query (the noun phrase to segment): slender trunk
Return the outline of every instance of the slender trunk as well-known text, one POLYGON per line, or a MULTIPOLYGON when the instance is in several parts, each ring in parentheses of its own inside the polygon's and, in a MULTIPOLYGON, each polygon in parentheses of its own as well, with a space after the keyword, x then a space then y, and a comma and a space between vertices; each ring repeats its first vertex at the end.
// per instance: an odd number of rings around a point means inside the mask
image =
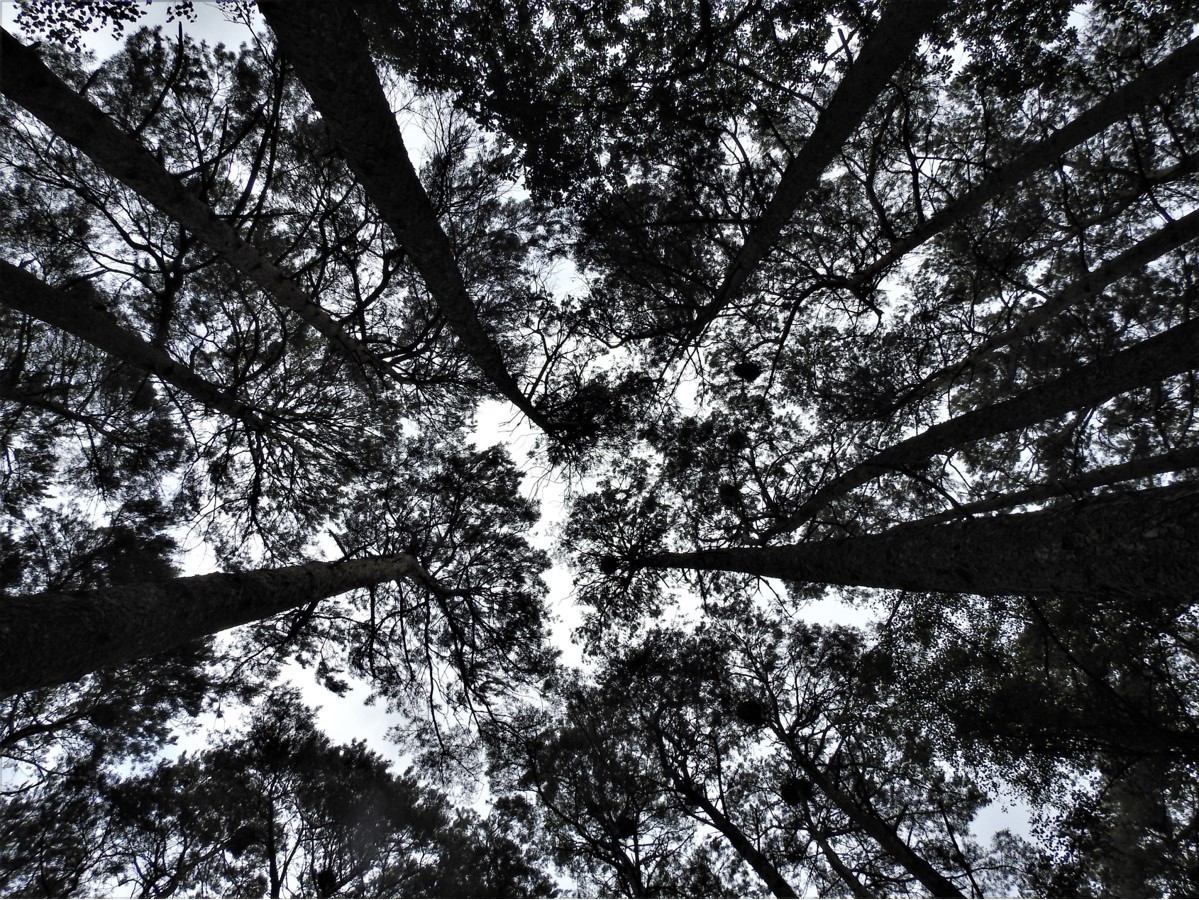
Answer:
POLYGON ((919 528, 989 512, 998 511, 1059 496, 1080 494, 1094 488, 1170 472, 1199 467, 1199 447, 1190 447, 1117 465, 1102 468, 971 503, 960 505, 938 514, 898 526, 896 528, 919 528))
POLYGON ((1031 146, 1022 154, 985 178, 980 184, 929 218, 919 227, 895 243, 887 253, 853 275, 846 286, 854 287, 867 283, 916 247, 980 210, 984 205, 1037 172, 1054 164, 1068 151, 1101 132, 1116 122, 1158 99, 1164 93, 1182 84, 1199 69, 1199 37, 1187 43, 1067 124, 1031 146))
POLYGON ((56 134, 91 158, 98 166, 199 238, 224 261, 335 344, 344 354, 370 370, 391 375, 391 367, 345 331, 319 305, 263 255, 261 251, 243 239, 233 227, 164 168, 163 164, 136 140, 118 129, 104 113, 70 88, 41 62, 37 54, 4 31, 0 48, 0 88, 4 95, 30 112, 56 134))
POLYGON ((921 464, 934 455, 956 451, 971 442, 1028 427, 1074 410, 1097 405, 1126 392, 1193 369, 1199 359, 1199 319, 1193 319, 1119 352, 1020 393, 1007 400, 985 406, 933 426, 858 463, 820 489, 797 508, 793 514, 770 530, 771 536, 794 531, 834 500, 890 471, 901 472, 921 464))
POLYGON ((972 519, 922 528, 904 527, 880 534, 773 547, 738 547, 679 553, 660 553, 629 560, 630 569, 685 569, 735 572, 802 582, 983 595, 1025 595, 1090 599, 1108 597, 1135 604, 1158 601, 1177 602, 1190 600, 1199 581, 1199 489, 1192 483, 1101 497, 1031 513, 972 519))
POLYGON ((268 859, 269 885, 269 894, 271 898, 281 898, 282 881, 277 862, 276 822, 273 804, 270 808, 267 826, 266 843, 265 847, 268 859))
POLYGON ((21 692, 76 680, 95 670, 166 651, 182 643, 254 621, 352 590, 419 574, 419 564, 408 554, 306 564, 236 573, 220 573, 114 587, 69 594, 37 594, 4 599, 0 605, 0 699, 21 692))
POLYGON ((681 777, 675 780, 675 787, 685 799, 702 809, 711 824, 726 837, 733 848, 751 867, 777 898, 795 898, 799 896, 770 859, 757 848, 741 830, 711 800, 704 791, 686 784, 681 777))
POLYGON ((1052 298, 1031 310, 1014 326, 987 339, 960 361, 931 373, 880 414, 880 418, 888 416, 897 410, 926 397, 964 375, 971 374, 1000 350, 1028 336, 1071 307, 1098 294, 1113 283, 1142 270, 1152 261, 1199 236, 1199 210, 1195 210, 1150 235, 1093 271, 1078 278, 1052 298))
POLYGON ((787 166, 771 201, 732 262, 713 300, 702 309, 692 327, 692 336, 698 336, 734 298, 773 247, 783 229, 792 218, 805 197, 818 183, 824 172, 883 92, 898 69, 910 58, 922 36, 927 33, 948 5, 947 0, 892 0, 885 7, 875 28, 868 37, 816 123, 812 133, 787 166))
POLYGON ((73 296, 60 289, 52 287, 26 271, 0 260, 0 303, 64 331, 95 347, 113 357, 153 374, 211 409, 242 421, 255 431, 266 432, 269 428, 262 415, 227 391, 197 375, 191 370, 170 358, 166 353, 120 325, 110 312, 83 296, 73 296))
POLYGON ((450 243, 408 155, 399 127, 368 51, 368 43, 351 4, 285 1, 258 3, 283 52, 330 129, 345 160, 398 241, 406 249, 464 350, 501 393, 544 431, 553 431, 553 424, 534 407, 506 366, 500 350, 484 327, 469 296, 450 243))
POLYGON ((787 747, 794 762, 810 781, 858 828, 870 837, 907 872, 937 898, 963 898, 962 893, 926 860, 912 849, 898 834, 895 828, 878 815, 869 805, 860 804, 826 775, 822 768, 801 749, 790 734, 780 732, 779 737, 787 747))

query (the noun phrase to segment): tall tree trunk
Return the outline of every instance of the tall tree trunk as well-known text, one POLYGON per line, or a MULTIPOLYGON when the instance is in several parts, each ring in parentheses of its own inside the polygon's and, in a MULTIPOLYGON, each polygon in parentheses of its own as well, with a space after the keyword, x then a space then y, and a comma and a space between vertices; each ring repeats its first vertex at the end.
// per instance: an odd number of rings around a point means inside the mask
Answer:
POLYGON ((814 821, 809 810, 805 804, 804 812, 807 831, 817 844, 830 867, 850 889, 854 897, 860 900, 869 900, 874 896, 865 886, 856 875, 845 863, 829 843, 827 837, 814 821))
POLYGON ((153 374, 211 409, 242 421, 254 431, 268 433, 270 429, 260 413, 238 399, 233 394, 202 378, 135 333, 121 326, 111 313, 85 296, 73 296, 60 289, 52 287, 26 271, 0 260, 0 303, 64 331, 118 359, 153 374))
POLYGON ((734 849, 751 867, 775 896, 781 898, 797 898, 798 894, 768 857, 757 848, 737 825, 709 798, 704 790, 690 783, 681 774, 670 771, 675 788, 684 799, 701 809, 711 825, 724 835, 734 849))
POLYGON ((1012 327, 988 338, 961 360, 929 374, 880 414, 881 418, 930 395, 961 377, 976 372, 981 364, 994 357, 998 351, 1034 333, 1070 307, 1094 297, 1110 285, 1143 269, 1154 260, 1199 236, 1199 209, 1159 229, 1093 271, 1078 278, 1051 298, 1028 312, 1012 327))
POLYGON ((289 309, 331 341, 344 354, 369 370, 384 374, 394 374, 392 368, 339 326, 318 304, 223 219, 173 175, 136 140, 123 132, 103 113, 49 70, 35 53, 4 31, 0 48, 0 92, 30 112, 59 136, 92 159, 101 169, 128 187, 205 243, 223 261, 241 273, 282 306, 289 309))
POLYGON ((798 744, 790 734, 780 732, 779 737, 788 749, 794 762, 817 789, 858 828, 870 837, 907 872, 936 898, 963 898, 961 892, 946 878, 901 838, 894 827, 877 814, 869 805, 861 804, 839 786, 798 744))
POLYGON ((922 36, 929 31, 949 4, 946 0, 892 0, 885 7, 873 32, 869 35, 817 121, 812 133, 788 164, 772 199, 736 255, 714 297, 700 312, 692 328, 692 335, 697 337, 735 297, 773 247, 784 227, 789 223, 805 197, 818 183, 824 172, 883 92, 898 69, 910 58, 922 36))
POLYGON ((1117 465, 1099 468, 1076 476, 1058 479, 1024 489, 957 506, 938 514, 898 526, 896 528, 919 528, 989 512, 994 512, 1055 497, 1082 493, 1094 488, 1170 472, 1177 472, 1190 468, 1199 468, 1199 447, 1190 447, 1117 465))
POLYGON ((1008 400, 981 407, 931 427, 856 464, 816 492, 783 521, 769 530, 771 536, 794 531, 834 500, 888 472, 901 472, 919 465, 935 455, 952 452, 974 441, 1032 426, 1047 419, 1104 402, 1120 394, 1187 371, 1199 365, 1199 318, 1186 322, 1106 358, 1100 359, 1051 381, 1023 391, 1008 400))
POLYGON ((333 135, 343 156, 398 241, 406 249, 464 350, 500 393, 544 431, 551 432, 554 424, 535 408, 506 367, 501 351, 484 327, 469 296, 450 243, 408 155, 399 127, 368 51, 368 42, 351 4, 278 1, 258 4, 286 56, 333 135))
POLYGON ((771 547, 738 547, 678 553, 658 553, 626 561, 631 569, 685 569, 734 572, 801 582, 986 595, 1026 595, 1088 599, 1108 597, 1135 604, 1155 601, 1190 602, 1199 583, 1199 485, 1185 484, 1101 497, 1030 513, 973 519, 921 528, 904 526, 883 534, 771 547))
MULTIPOLYGON (((1071 149, 1101 132, 1124 117, 1132 115, 1170 90, 1181 85, 1199 69, 1199 37, 1179 48, 1089 109, 986 177, 981 183, 929 218, 919 227, 896 242, 885 254, 854 274, 847 282, 848 288, 865 284, 918 246, 980 210, 984 205, 1037 172, 1052 165, 1071 149)), ((1188 170, 1194 165, 1183 163, 1182 170, 1188 170)))
POLYGON ((177 645, 356 589, 423 574, 418 562, 409 554, 306 564, 244 572, 182 577, 165 581, 119 586, 70 594, 47 593, 0 599, 0 697, 76 680, 93 671, 169 650, 177 645))

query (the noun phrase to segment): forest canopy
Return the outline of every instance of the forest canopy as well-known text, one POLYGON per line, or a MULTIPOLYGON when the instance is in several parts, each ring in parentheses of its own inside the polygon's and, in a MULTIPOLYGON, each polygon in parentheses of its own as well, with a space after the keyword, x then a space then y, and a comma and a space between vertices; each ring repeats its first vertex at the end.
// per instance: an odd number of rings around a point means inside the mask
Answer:
POLYGON ((1116 896, 1197 896, 1199 881, 1199 7, 1179 0, 853 0, 391 0, 170 3, 167 27, 143 27, 140 2, 18 3, 0 54, 0 892, 13 896, 1116 896), (311 703, 284 676, 307 668, 331 705, 364 685, 378 714, 395 715, 390 752, 321 732, 311 703), (498 409, 527 444, 478 433, 482 411, 498 409), (987 830, 984 814, 1003 805, 1026 811, 1026 828, 987 830), (201 40, 197 22, 223 14, 239 45, 201 40), (222 721, 198 751, 174 746, 204 718, 222 721), (96 31, 121 42, 107 57, 85 49, 96 31))

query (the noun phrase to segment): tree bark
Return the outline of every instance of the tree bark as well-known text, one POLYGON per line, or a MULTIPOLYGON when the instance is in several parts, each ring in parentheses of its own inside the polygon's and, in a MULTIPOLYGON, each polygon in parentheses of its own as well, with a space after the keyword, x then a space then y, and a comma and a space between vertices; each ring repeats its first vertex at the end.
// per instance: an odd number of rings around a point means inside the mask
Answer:
POLYGON ((869 806, 858 803, 850 794, 840 788, 808 754, 804 752, 789 733, 779 733, 779 737, 788 749, 795 764, 815 786, 858 828, 868 835, 908 873, 936 898, 963 898, 962 893, 926 860, 912 849, 898 834, 893 826, 882 818, 869 806))
POLYGON ((948 6, 947 0, 891 0, 884 9, 878 22, 817 121, 811 135, 788 164, 772 199, 732 262, 715 296, 700 312, 692 327, 692 336, 698 336, 734 298, 773 247, 783 229, 792 218, 805 197, 818 183, 823 173, 885 89, 897 70, 910 58, 922 36, 927 33, 948 6))
POLYGON ((675 788, 687 800, 703 810, 710 824, 726 837, 734 849, 751 867, 777 898, 797 898, 798 894, 782 875, 772 861, 753 844, 740 828, 731 821, 711 800, 703 790, 686 782, 682 776, 671 772, 675 788))
POLYGON ((1097 295, 1113 283, 1142 270, 1152 261, 1184 245, 1199 235, 1199 209, 1168 224, 1097 268, 1073 281, 1056 295, 1028 312, 1016 325, 987 339, 960 361, 931 373, 887 408, 880 416, 887 416, 901 408, 926 397, 960 377, 975 372, 983 362, 994 357, 998 351, 1026 337, 1072 306, 1097 295))
POLYGON ((1164 93, 1182 84, 1199 69, 1199 37, 1187 43, 1067 124, 1031 146, 1022 154, 985 178, 980 184, 929 218, 919 227, 893 244, 888 252, 854 274, 845 285, 852 288, 866 283, 914 249, 955 224, 971 216, 992 200, 1037 172, 1052 165, 1068 151, 1160 97, 1164 93))
POLYGON ((243 239, 232 226, 192 193, 137 141, 117 128, 105 114, 69 87, 42 63, 37 54, 4 31, 0 48, 0 91, 50 128, 57 135, 91 158, 98 166, 199 238, 225 262, 336 345, 340 351, 369 370, 388 375, 394 374, 390 366, 344 330, 319 305, 263 255, 261 251, 243 239))
POLYGON ((957 506, 940 513, 897 526, 897 528, 919 528, 989 512, 994 512, 1055 497, 1082 493, 1094 488, 1191 468, 1199 468, 1199 447, 1189 447, 1171 451, 1155 456, 1097 469, 1071 477, 1058 479, 1024 489, 957 506))
POLYGON ((93 671, 169 650, 177 645, 356 589, 421 574, 418 562, 408 554, 306 564, 236 573, 218 573, 100 589, 72 594, 40 594, 0 599, 0 699, 25 691, 76 680, 93 671))
POLYGON ((771 536, 794 531, 831 502, 891 470, 900 472, 923 463, 934 455, 951 452, 977 440, 1028 427, 1071 411, 1099 404, 1123 393, 1190 370, 1199 364, 1199 319, 1193 319, 1104 359, 1100 359, 1056 379, 1021 392, 1010 399, 979 408, 933 426, 858 463, 820 489, 797 508, 793 514, 770 530, 771 536))
POLYGON ((535 408, 506 367, 500 350, 484 327, 467 292, 453 250, 408 155, 402 136, 367 49, 368 43, 351 5, 278 0, 258 4, 285 55, 330 129, 346 161, 398 241, 406 249, 464 350, 500 393, 547 433, 553 431, 553 423, 535 408))
POLYGON ((849 888, 854 897, 863 900, 871 900, 874 896, 845 864, 813 821, 811 815, 807 813, 807 830, 818 846, 829 865, 849 888))
POLYGON ((261 414, 226 390, 202 378, 133 332, 122 327, 109 311, 81 296, 73 296, 49 285, 30 273, 0 259, 0 303, 68 333, 118 359, 154 375, 213 410, 242 421, 253 430, 262 433, 269 432, 270 427, 261 414))
POLYGON ((690 552, 653 554, 627 561, 631 569, 685 569, 734 572, 801 582, 982 595, 1026 595, 1080 599, 1110 598, 1131 603, 1192 601, 1199 578, 1199 485, 1183 484, 1097 498, 1030 513, 981 518, 924 527, 902 527, 881 534, 771 547, 735 547, 690 552))

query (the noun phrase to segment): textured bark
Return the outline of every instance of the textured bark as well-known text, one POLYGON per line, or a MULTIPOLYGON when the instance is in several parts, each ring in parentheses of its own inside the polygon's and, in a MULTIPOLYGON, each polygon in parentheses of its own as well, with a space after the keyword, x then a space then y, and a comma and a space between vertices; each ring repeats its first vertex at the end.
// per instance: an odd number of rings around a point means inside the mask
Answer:
POLYGON ((891 0, 883 11, 878 22, 818 119, 811 135, 788 164, 773 197, 731 264, 713 300, 702 309, 693 326, 693 333, 698 336, 734 298, 773 247, 783 229, 795 214, 804 198, 818 183, 823 173, 882 93, 897 70, 910 58, 922 36, 929 31, 948 4, 947 0, 891 0))
POLYGON ((1171 451, 1155 456, 1106 467, 982 500, 957 506, 942 513, 899 526, 901 528, 917 528, 985 513, 998 511, 1055 497, 1078 494, 1094 488, 1191 468, 1199 468, 1199 446, 1171 451))
POLYGON ((1157 383, 1166 378, 1191 370, 1199 363, 1199 319, 1194 319, 1108 357, 1091 363, 1050 382, 1026 390, 1005 401, 982 407, 934 426, 859 463, 817 491, 786 520, 770 530, 772 535, 794 531, 834 500, 888 472, 901 471, 917 466, 937 454, 952 452, 973 441, 1032 426, 1047 419, 1075 410, 1097 405, 1130 390, 1157 383))
POLYGON ((628 561, 632 569, 685 569, 735 572, 800 582, 985 595, 1026 595, 1080 599, 1110 598, 1131 603, 1192 602, 1199 579, 1199 485, 1185 484, 1100 497, 1031 513, 982 518, 925 527, 901 527, 883 534, 771 547, 738 547, 682 553, 660 553, 628 561))
POLYGON ((116 358, 152 374, 213 410, 242 421, 254 431, 265 432, 270 430, 262 415, 227 391, 200 377, 136 334, 122 327, 108 311, 78 296, 73 296, 60 289, 52 287, 26 271, 0 260, 0 303, 64 331, 116 358))
POLYGON ((985 178, 980 184, 929 218, 918 228, 894 243, 887 253, 853 275, 846 286, 856 287, 869 281, 914 249, 938 234, 978 212, 984 205, 1037 172, 1055 164, 1065 153, 1155 100, 1164 93, 1181 85, 1199 69, 1199 37, 1190 41, 1070 122, 1033 145, 1022 154, 985 178))
POLYGON ((345 560, 333 563, 317 562, 279 568, 195 576, 67 594, 40 594, 0 599, 0 699, 24 691, 74 681, 95 670, 166 651, 181 644, 352 590, 419 574, 419 565, 412 556, 401 555, 345 560))
POLYGON ((346 161, 398 241, 406 249, 464 350, 502 395, 545 431, 553 431, 553 424, 534 407, 506 366, 500 350, 484 327, 467 292, 453 250, 408 155, 399 128, 367 49, 368 43, 350 4, 283 1, 258 4, 286 56, 330 129, 346 161))
POLYGON ((1152 261, 1184 245, 1199 235, 1199 210, 1195 210, 1150 235, 1094 270, 1075 280, 1053 297, 1030 311, 1014 326, 987 339, 961 361, 942 368, 925 377, 917 386, 906 392, 880 416, 886 416, 907 405, 926 397, 961 377, 972 373, 1004 348, 1028 336, 1074 305, 1096 296, 1107 287, 1123 278, 1140 271, 1152 261))
POLYGON ((0 91, 35 116, 56 134, 91 158, 101 169, 130 188, 207 245, 224 262, 239 271, 282 306, 290 310, 332 342, 340 351, 369 370, 391 375, 391 367, 342 329, 321 307, 223 219, 163 167, 162 163, 131 136, 119 130, 105 115, 43 65, 37 54, 4 31, 0 51, 0 91))

